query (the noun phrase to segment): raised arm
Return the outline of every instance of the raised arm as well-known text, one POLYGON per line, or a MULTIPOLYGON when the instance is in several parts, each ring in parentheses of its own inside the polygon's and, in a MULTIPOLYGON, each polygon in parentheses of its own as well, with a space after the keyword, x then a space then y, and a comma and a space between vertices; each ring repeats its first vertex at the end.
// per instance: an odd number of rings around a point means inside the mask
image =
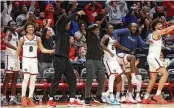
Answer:
POLYGON ((12 9, 12 2, 10 2, 8 9, 8 13, 10 16, 12 9))
POLYGON ((97 12, 97 13, 101 13, 100 12, 102 9, 102 5, 99 3, 95 2, 96 6, 98 7, 97 12))
POLYGON ((173 30, 174 30, 174 25, 170 26, 161 30, 155 31, 153 37, 153 38, 158 40, 160 37, 168 33, 173 30))
POLYGON ((72 6, 68 13, 68 15, 72 14, 76 9, 78 5, 77 1, 74 1, 72 6))
POLYGON ((130 32, 128 28, 124 28, 122 29, 118 29, 113 31, 113 35, 116 40, 118 37, 119 36, 127 33, 130 32))
POLYGON ((3 3, 4 8, 2 12, 2 16, 3 26, 7 15, 8 10, 7 3, 5 0, 3 3))
POLYGON ((38 40, 38 46, 41 52, 43 53, 47 53, 51 54, 55 52, 55 50, 48 50, 44 48, 42 44, 41 39, 39 36, 37 42, 38 40))
POLYGON ((31 5, 28 12, 27 13, 26 19, 27 18, 28 19, 29 18, 29 14, 32 13, 34 13, 35 5, 35 1, 33 1, 32 0, 31 5))
POLYGON ((111 7, 110 4, 111 0, 107 0, 105 3, 105 4, 107 11, 109 11, 111 7))

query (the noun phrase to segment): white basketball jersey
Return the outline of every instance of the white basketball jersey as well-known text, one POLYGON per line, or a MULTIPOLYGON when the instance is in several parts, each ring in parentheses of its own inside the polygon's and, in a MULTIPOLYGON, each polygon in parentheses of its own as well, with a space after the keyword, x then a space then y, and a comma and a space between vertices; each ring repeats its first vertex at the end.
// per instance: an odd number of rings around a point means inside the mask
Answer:
POLYGON ((32 57, 30 58, 35 57, 37 57, 37 51, 38 47, 37 42, 37 36, 35 36, 33 40, 29 40, 26 36, 24 36, 24 40, 23 49, 23 57, 30 57, 28 58, 32 57))
MULTIPOLYGON (((111 37, 107 35, 109 39, 109 41, 107 47, 113 54, 116 54, 116 48, 114 46, 115 40, 111 38, 111 37)), ((106 55, 111 55, 106 51, 104 51, 106 55)))
POLYGON ((158 58, 160 58, 160 56, 162 45, 162 38, 161 38, 158 40, 154 40, 153 37, 153 33, 149 34, 149 39, 154 42, 149 44, 149 49, 148 56, 158 58))
MULTIPOLYGON (((15 36, 13 33, 12 36, 12 37, 10 41, 8 42, 10 43, 14 46, 17 47, 18 41, 18 33, 15 32, 15 36)), ((16 50, 12 49, 8 47, 6 49, 6 55, 13 56, 11 55, 16 55, 16 50)))

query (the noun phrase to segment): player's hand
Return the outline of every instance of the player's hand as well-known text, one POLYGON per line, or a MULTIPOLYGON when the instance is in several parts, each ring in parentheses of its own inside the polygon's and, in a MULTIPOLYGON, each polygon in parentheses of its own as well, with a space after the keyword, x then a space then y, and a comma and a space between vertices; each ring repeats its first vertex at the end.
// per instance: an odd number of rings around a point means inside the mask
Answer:
POLYGON ((82 9, 81 11, 78 11, 77 14, 81 15, 85 15, 85 13, 82 9))
POLYGON ((55 49, 53 50, 51 50, 50 53, 51 54, 55 53, 55 49))

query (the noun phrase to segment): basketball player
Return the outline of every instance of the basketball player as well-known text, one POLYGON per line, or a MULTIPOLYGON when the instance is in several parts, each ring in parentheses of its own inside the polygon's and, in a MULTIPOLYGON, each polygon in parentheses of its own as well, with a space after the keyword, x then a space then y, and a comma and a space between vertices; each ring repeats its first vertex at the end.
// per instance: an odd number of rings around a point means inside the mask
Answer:
POLYGON ((54 50, 48 50, 43 47, 41 42, 41 38, 36 36, 34 33, 35 28, 35 24, 31 22, 27 22, 24 27, 27 33, 28 34, 20 38, 19 43, 17 48, 16 65, 16 69, 18 69, 19 68, 18 61, 19 63, 18 59, 21 49, 23 49, 23 55, 22 68, 24 76, 24 79, 22 83, 22 92, 21 105, 25 107, 28 105, 34 107, 35 105, 32 99, 35 87, 35 83, 36 77, 38 73, 38 69, 37 52, 38 47, 42 53, 47 53, 51 54, 54 53, 54 50), (26 100, 26 92, 29 79, 30 79, 30 87, 29 85, 30 90, 29 92, 29 96, 26 100))
POLYGON ((5 65, 6 73, 5 78, 3 84, 3 94, 1 102, 2 105, 5 106, 9 104, 20 104, 15 97, 16 93, 16 87, 18 72, 20 70, 15 70, 15 62, 16 52, 18 40, 18 29, 15 28, 17 28, 16 23, 12 20, 8 22, 8 26, 9 30, 7 33, 7 37, 6 35, 4 42, 7 47, 6 50, 5 63, 6 61, 5 65), (8 84, 10 81, 11 80, 12 80, 11 85, 11 96, 10 103, 7 102, 6 95, 8 88, 8 84))
MULTIPOLYGON (((136 48, 138 47, 136 46, 145 46, 145 43, 141 41, 140 36, 138 36, 138 24, 136 23, 131 23, 128 28, 126 28, 114 30, 113 34, 114 38, 120 42, 120 44, 124 46, 130 50, 132 50, 136 48)), ((128 101, 132 103, 137 103, 137 101, 135 101, 132 97, 132 84, 135 84, 136 85, 138 81, 137 80, 135 75, 136 69, 135 65, 136 57, 134 55, 128 54, 126 54, 131 52, 126 52, 119 49, 117 51, 117 57, 119 58, 117 58, 119 62, 123 67, 124 71, 125 71, 127 65, 130 65, 131 73, 129 73, 127 74, 128 82, 129 93, 128 94, 128 101)), ((120 101, 122 100, 117 100, 120 101)))
POLYGON ((122 85, 120 84, 122 84, 121 73, 123 72, 117 60, 117 57, 115 51, 116 53, 116 47, 120 48, 124 50, 128 51, 130 50, 122 46, 120 46, 120 45, 113 37, 113 30, 114 30, 113 26, 109 24, 107 27, 107 34, 103 37, 101 41, 101 45, 104 50, 104 56, 103 60, 108 74, 109 76, 108 89, 109 87, 109 94, 107 94, 107 91, 105 95, 110 97, 110 102, 108 103, 113 104, 121 104, 119 103, 118 103, 114 97, 113 90, 114 84, 115 79, 117 83, 116 82, 117 88, 117 92, 120 93, 122 85))
POLYGON ((163 99, 160 95, 163 88, 168 77, 168 74, 166 68, 165 68, 163 63, 160 59, 160 56, 162 44, 162 36, 168 33, 173 30, 174 30, 174 25, 170 26, 166 28, 163 28, 163 24, 158 20, 154 20, 152 23, 152 29, 155 31, 149 35, 151 41, 154 41, 149 44, 149 54, 148 52, 147 60, 149 65, 150 75, 150 80, 147 89, 146 88, 146 93, 144 99, 142 101, 143 104, 155 103, 166 104, 167 102, 167 101, 163 99), (158 86, 156 94, 152 97, 154 101, 152 101, 149 97, 150 94, 153 88, 153 86, 156 80, 158 72, 162 75, 161 76, 159 83, 159 86, 158 86))
MULTIPOLYGON (((122 93, 121 100, 120 102, 124 102, 122 103, 126 102, 126 98, 127 97, 130 97, 126 95, 126 97, 124 95, 123 96, 125 89, 124 87, 125 83, 128 83, 129 86, 131 83, 131 81, 127 79, 130 79, 127 77, 131 76, 126 74, 131 74, 130 66, 129 62, 126 66, 125 74, 123 74, 121 75, 122 79, 122 91, 121 89, 122 93)), ((135 100, 138 102, 141 102, 142 101, 140 97, 140 93, 142 81, 142 76, 138 74, 138 70, 137 69, 136 76, 137 81, 136 88, 136 96, 135 100)), ((139 62, 139 59, 137 59, 135 63, 136 68, 139 62)), ((127 102, 129 102, 129 98, 128 101, 127 102)), ((133 98, 132 95, 131 97, 133 98)), ((129 87, 128 89, 130 89, 129 87)))

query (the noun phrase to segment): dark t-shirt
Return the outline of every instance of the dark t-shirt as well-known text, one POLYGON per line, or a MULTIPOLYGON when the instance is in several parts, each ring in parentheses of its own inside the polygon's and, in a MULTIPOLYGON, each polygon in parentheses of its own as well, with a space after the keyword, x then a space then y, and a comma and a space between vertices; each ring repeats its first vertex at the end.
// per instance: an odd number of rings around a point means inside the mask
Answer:
MULTIPOLYGON (((47 29, 45 28, 44 27, 41 37, 43 47, 49 50, 52 50, 54 45, 54 36, 52 36, 48 39, 47 40, 46 35, 47 29)), ((50 54, 43 53, 41 52, 39 56, 39 62, 52 63, 52 55, 50 54)))
POLYGON ((89 32, 88 31, 86 40, 87 46, 87 52, 86 57, 87 59, 96 60, 101 60, 103 53, 102 47, 100 45, 100 37, 95 35, 94 33, 89 32))

